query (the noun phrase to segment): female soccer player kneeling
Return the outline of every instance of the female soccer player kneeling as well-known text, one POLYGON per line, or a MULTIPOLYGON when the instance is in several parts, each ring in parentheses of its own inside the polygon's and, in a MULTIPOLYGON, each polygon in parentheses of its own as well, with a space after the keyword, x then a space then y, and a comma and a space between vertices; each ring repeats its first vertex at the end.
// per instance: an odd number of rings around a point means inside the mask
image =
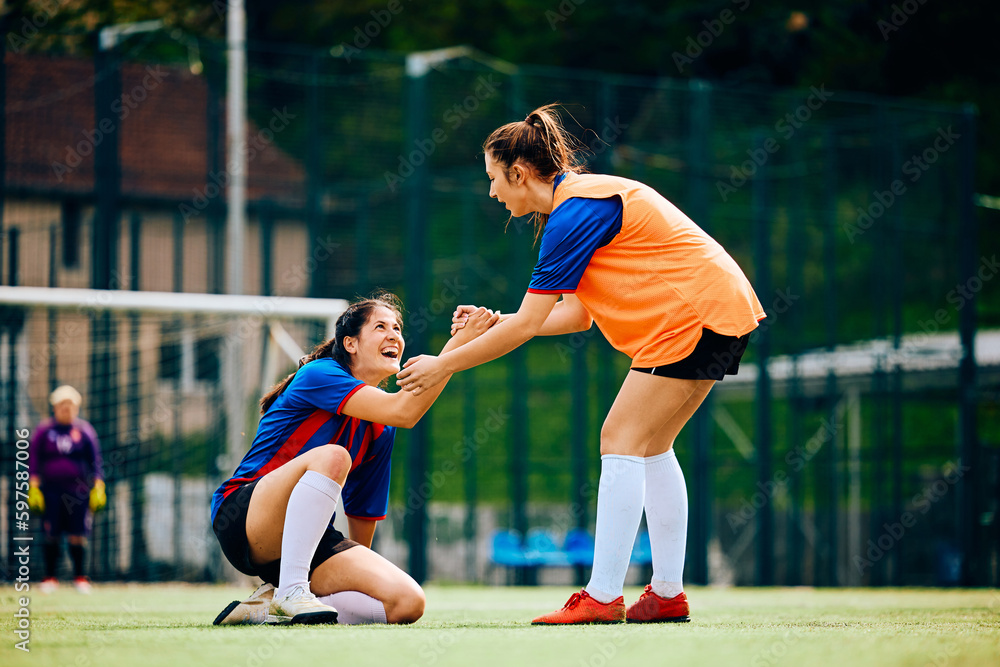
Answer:
MULTIPOLYGON (((262 415, 254 442, 231 478, 222 484, 212 497, 212 525, 227 558, 239 572, 260 577, 265 582, 248 600, 232 602, 215 620, 215 624, 264 623, 411 623, 422 617, 425 598, 420 586, 406 573, 370 549, 377 520, 384 519, 387 510, 391 454, 396 427, 410 428, 421 418, 440 393, 444 383, 418 397, 408 392, 388 393, 378 388, 398 370, 404 347, 399 301, 389 293, 352 304, 337 320, 335 335, 301 360, 299 369, 273 388, 261 401, 262 415), (332 527, 332 519, 341 497, 348 520, 350 539, 332 527)), ((448 341, 441 353, 454 349, 479 335, 496 321, 496 316, 482 308, 470 318, 471 325, 448 341)))

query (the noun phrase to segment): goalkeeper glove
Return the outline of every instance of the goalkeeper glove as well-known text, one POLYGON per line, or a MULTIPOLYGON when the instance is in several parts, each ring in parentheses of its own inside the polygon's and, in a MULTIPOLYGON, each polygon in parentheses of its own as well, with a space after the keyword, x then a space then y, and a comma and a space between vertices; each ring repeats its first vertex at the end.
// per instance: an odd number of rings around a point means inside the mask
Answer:
POLYGON ((35 484, 30 484, 28 492, 28 505, 30 510, 37 513, 43 513, 45 509, 45 501, 44 496, 39 487, 35 484))
POLYGON ((106 496, 104 480, 96 480, 93 488, 91 489, 89 499, 89 505, 91 512, 96 512, 105 507, 107 501, 106 496))

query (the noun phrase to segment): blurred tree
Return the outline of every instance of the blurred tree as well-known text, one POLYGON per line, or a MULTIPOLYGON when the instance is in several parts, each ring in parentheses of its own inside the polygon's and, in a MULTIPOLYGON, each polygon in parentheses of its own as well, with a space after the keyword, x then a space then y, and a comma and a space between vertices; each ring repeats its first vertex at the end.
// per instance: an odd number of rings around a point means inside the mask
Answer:
MULTIPOLYGON (((511 62, 596 69, 642 75, 703 78, 735 86, 803 86, 826 84, 826 88, 977 104, 981 115, 977 181, 980 191, 1000 195, 1000 69, 990 45, 1000 24, 1000 4, 990 0, 949 3, 924 0, 777 0, 767 3, 744 0, 636 0, 626 3, 607 3, 590 0, 468 0, 458 3, 405 0, 299 0, 287 2, 247 0, 248 39, 328 48, 339 45, 409 52, 466 43, 511 62)), ((160 18, 169 26, 210 39, 224 38, 225 0, 15 0, 4 4, 7 50, 84 51, 90 48, 83 36, 102 24, 160 18)))

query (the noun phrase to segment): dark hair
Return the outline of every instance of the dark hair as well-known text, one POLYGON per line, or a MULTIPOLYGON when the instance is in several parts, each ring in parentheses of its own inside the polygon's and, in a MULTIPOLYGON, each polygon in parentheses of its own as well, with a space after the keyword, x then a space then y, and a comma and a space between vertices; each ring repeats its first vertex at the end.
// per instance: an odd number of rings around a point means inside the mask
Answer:
MULTIPOLYGON (((578 156, 586 147, 565 129, 553 103, 538 108, 528 114, 525 120, 506 124, 493 131, 483 144, 483 150, 502 168, 505 179, 510 182, 509 171, 517 163, 521 163, 535 176, 546 182, 550 182, 562 172, 580 173, 586 170, 578 156)), ((536 242, 540 237, 549 215, 535 212, 533 216, 536 242)))
MULTIPOLYGON (((329 356, 350 371, 352 367, 350 355, 344 347, 343 341, 346 336, 357 337, 375 309, 380 306, 386 307, 395 313, 402 327, 402 307, 399 298, 390 292, 379 292, 368 298, 354 302, 339 316, 335 328, 335 336, 316 346, 311 353, 299 359, 299 368, 313 360, 329 356)), ((260 401, 261 415, 265 414, 273 403, 292 381, 298 369, 272 387, 260 401)))

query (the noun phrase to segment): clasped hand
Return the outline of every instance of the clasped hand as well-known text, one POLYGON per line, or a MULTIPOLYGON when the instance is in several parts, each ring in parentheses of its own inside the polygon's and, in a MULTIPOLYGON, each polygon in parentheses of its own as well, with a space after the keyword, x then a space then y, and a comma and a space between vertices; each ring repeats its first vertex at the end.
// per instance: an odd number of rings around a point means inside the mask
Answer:
MULTIPOLYGON (((433 355, 420 355, 406 361, 402 369, 397 375, 397 385, 406 391, 418 395, 444 381, 450 373, 441 358, 433 355)), ((455 341, 461 345, 473 340, 494 325, 499 319, 499 314, 483 307, 469 306, 459 306, 454 313, 451 333, 455 341)))

